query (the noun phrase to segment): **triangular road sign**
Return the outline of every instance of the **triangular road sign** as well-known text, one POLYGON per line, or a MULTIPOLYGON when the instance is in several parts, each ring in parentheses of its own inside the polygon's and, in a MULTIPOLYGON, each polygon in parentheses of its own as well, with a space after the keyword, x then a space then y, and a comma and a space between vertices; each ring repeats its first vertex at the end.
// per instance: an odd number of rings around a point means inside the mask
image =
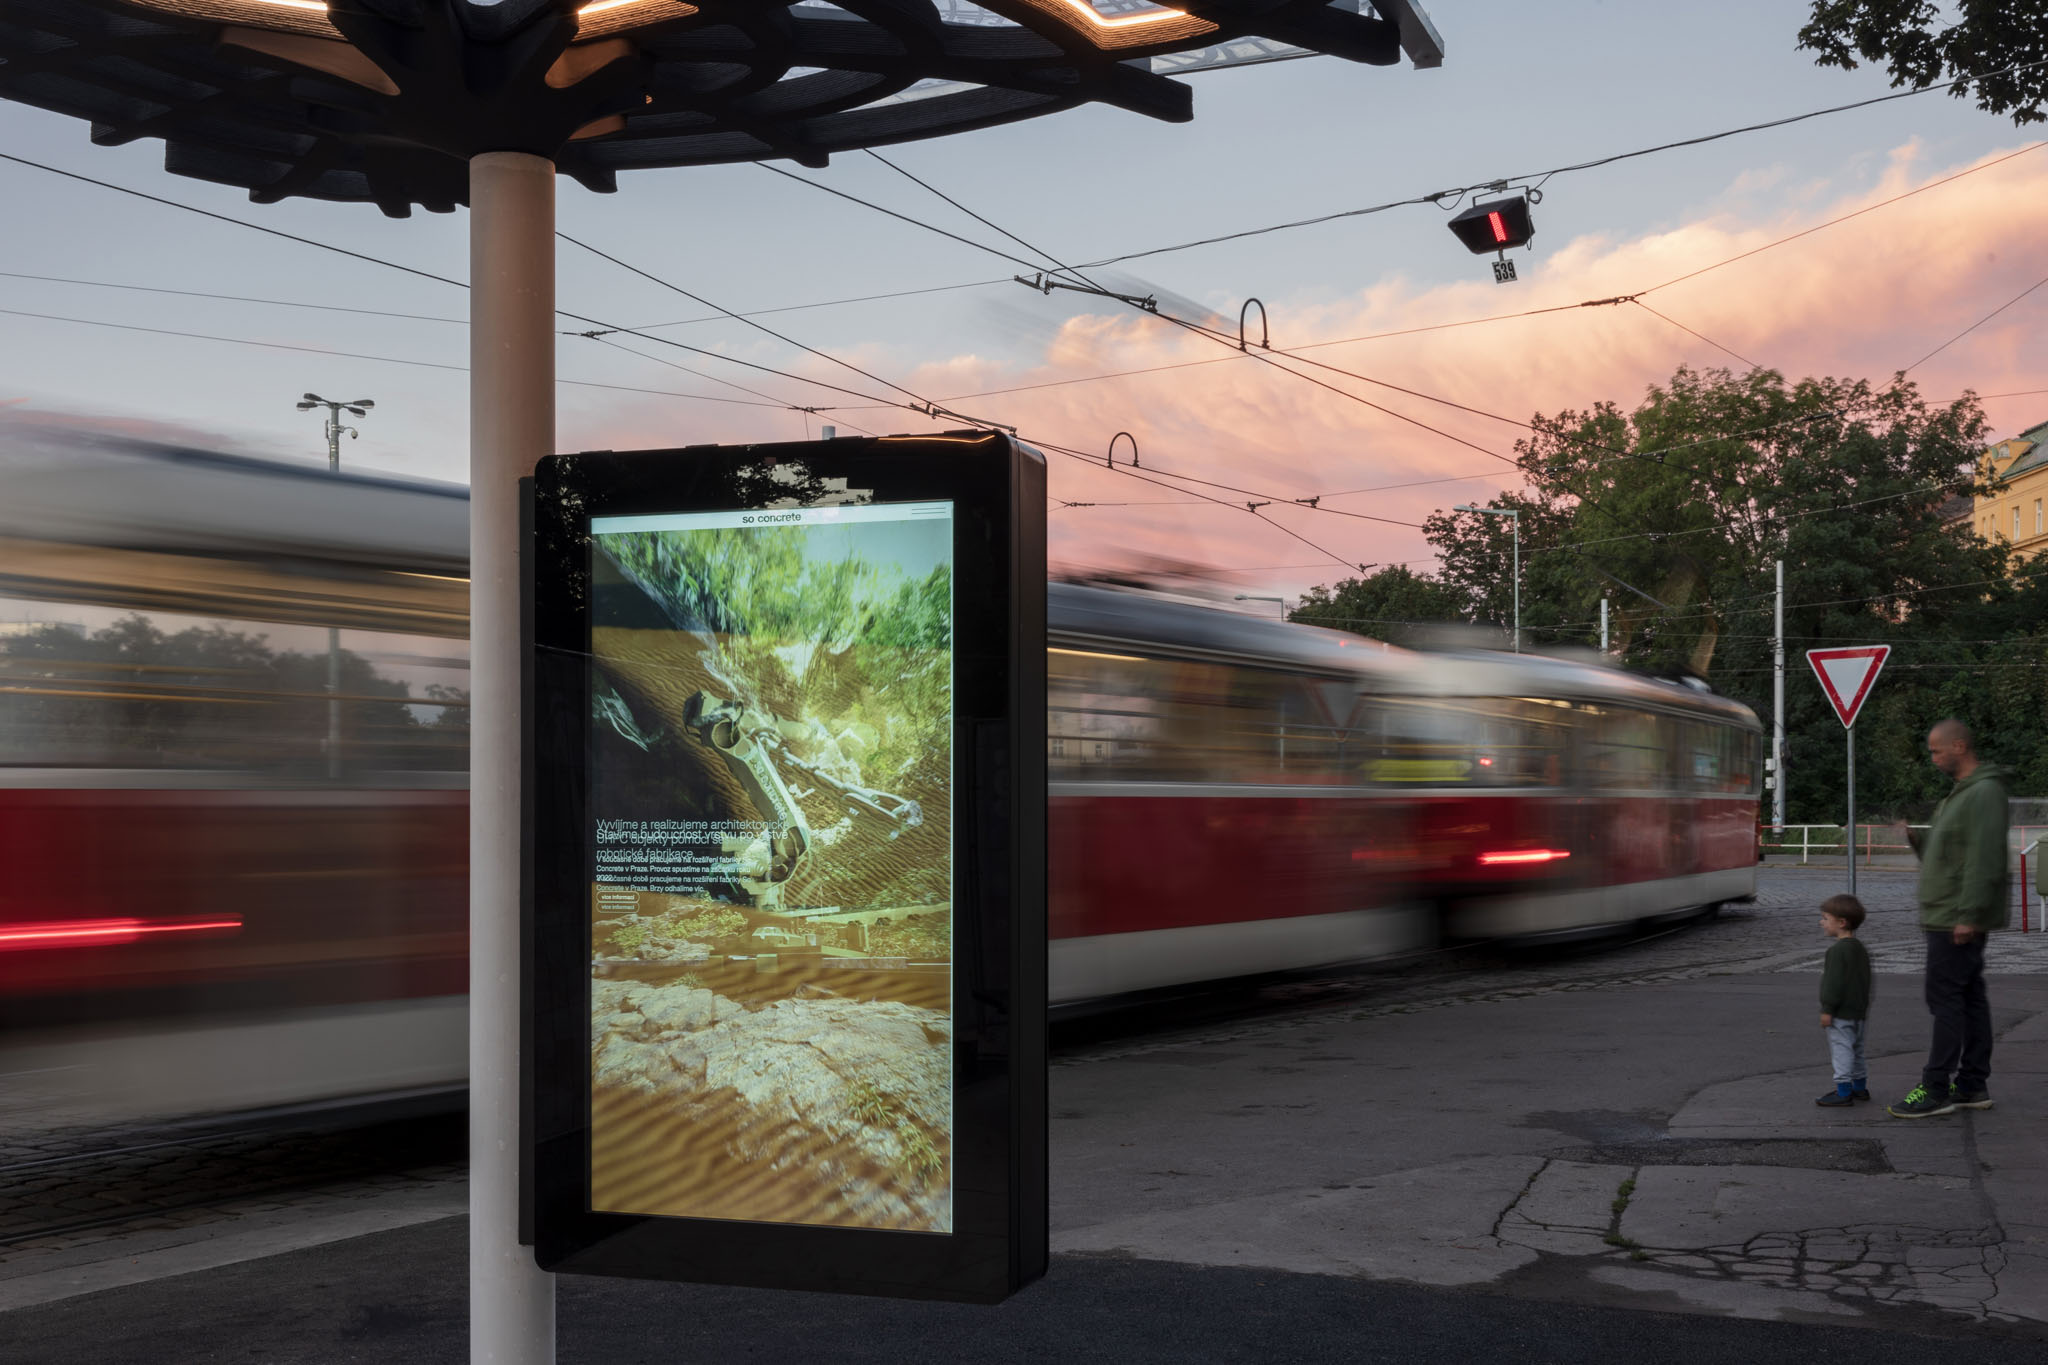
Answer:
POLYGON ((1806 656, 1826 695, 1845 728, 1853 727, 1854 722, 1890 652, 1890 645, 1820 649, 1807 651, 1806 656))

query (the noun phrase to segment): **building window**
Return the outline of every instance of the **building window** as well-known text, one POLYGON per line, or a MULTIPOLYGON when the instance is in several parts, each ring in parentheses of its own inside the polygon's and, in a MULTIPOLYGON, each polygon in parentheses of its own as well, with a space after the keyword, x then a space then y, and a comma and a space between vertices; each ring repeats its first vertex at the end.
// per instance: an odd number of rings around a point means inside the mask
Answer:
POLYGON ((2015 542, 2020 538, 2021 530, 2021 514, 2020 509, 2016 504, 2012 513, 2012 538, 2015 542))
POLYGON ((2041 535, 2044 530, 2043 507, 2043 500, 2038 498, 2034 502, 2035 535, 2041 535))

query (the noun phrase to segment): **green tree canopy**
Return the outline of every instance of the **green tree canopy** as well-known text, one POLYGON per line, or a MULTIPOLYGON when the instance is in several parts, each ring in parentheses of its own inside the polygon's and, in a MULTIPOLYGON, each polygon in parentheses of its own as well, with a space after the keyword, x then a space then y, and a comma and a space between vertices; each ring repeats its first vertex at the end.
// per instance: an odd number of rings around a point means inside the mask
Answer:
MULTIPOLYGON (((2005 543, 1978 538, 1965 496, 1978 488, 1986 425, 1974 396, 1932 406, 1903 378, 1888 384, 1682 368, 1627 413, 1613 403, 1537 417, 1516 455, 1527 485, 1502 492, 1487 505, 1520 509, 1524 648, 1597 647, 1601 598, 1610 600, 1612 651, 1623 665, 1648 671, 1694 673, 1768 718, 1771 710, 1774 561, 1785 561, 1788 765, 1793 819, 1840 818, 1844 735, 1803 660, 1808 648, 1889 642, 1895 651, 1859 725, 1859 801, 1863 810, 1917 813, 1946 786, 1927 764, 1920 742, 1931 722, 1951 713, 1972 723, 1988 756, 2020 767, 2022 791, 2048 793, 2048 578, 2013 562, 2005 543)), ((1447 616, 1509 627, 1513 596, 1510 519, 1439 510, 1424 525, 1443 562, 1439 574, 1351 581, 1310 592, 1297 618, 1380 636, 1369 618, 1428 618, 1431 599, 1448 602, 1447 616), (1396 585, 1416 594, 1394 607, 1396 585)))
POLYGON ((2048 0, 1964 0, 1942 6, 1927 0, 1814 0, 1809 21, 1799 32, 1799 48, 1818 52, 1817 64, 1855 69, 1859 59, 1886 64, 1894 85, 1923 89, 1945 80, 1959 81, 1952 93, 1958 97, 1975 96, 1980 108, 1995 114, 2010 114, 2017 125, 2044 120, 2043 101, 2048 98, 2048 0))
POLYGON ((1470 620, 1464 595, 1430 575, 1414 573, 1403 565, 1389 565, 1365 577, 1345 579, 1333 587, 1312 587, 1289 615, 1291 620, 1352 632, 1394 642, 1410 638, 1416 628, 1432 623, 1470 620))

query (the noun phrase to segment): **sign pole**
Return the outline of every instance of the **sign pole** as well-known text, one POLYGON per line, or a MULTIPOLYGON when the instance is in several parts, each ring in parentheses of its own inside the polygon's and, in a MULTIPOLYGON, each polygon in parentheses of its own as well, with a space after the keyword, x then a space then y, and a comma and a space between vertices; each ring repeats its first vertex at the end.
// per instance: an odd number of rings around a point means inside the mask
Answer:
POLYGON ((1890 645, 1826 648, 1807 652, 1808 661, 1825 695, 1846 731, 1847 823, 1845 841, 1848 893, 1854 894, 1856 886, 1855 722, 1890 652, 1890 645))
POLYGON ((1847 892, 1854 896, 1857 886, 1856 855, 1856 788, 1855 765, 1855 731, 1852 724, 1847 730, 1847 805, 1848 825, 1846 833, 1847 855, 1847 892))

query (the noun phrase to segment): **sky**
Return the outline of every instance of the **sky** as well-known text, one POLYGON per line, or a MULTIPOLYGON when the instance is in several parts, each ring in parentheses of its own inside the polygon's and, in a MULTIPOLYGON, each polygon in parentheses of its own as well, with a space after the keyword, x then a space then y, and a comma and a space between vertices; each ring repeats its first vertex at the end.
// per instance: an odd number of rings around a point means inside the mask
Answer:
MULTIPOLYGON (((1266 521, 1076 459, 1050 456, 1054 497, 1051 519, 1055 563, 1109 567, 1152 555, 1197 564, 1245 594, 1292 596, 1373 563, 1432 563, 1417 524, 1431 511, 1515 486, 1504 460, 1529 417, 1609 400, 1628 408, 1682 364, 1885 380, 1906 366, 1930 399, 1980 392, 1995 437, 2048 420, 2048 287, 1915 364, 2048 273, 2032 207, 2048 200, 2048 136, 1935 92, 1550 178, 1513 285, 1451 237, 1441 208, 1416 206, 1152 257, 1096 277, 1232 329, 1248 297, 1265 307, 1273 343, 1341 368, 1339 395, 1118 304, 1014 284, 1015 265, 749 165, 627 174, 613 196, 559 182, 562 232, 732 310, 783 309, 762 323, 951 408, 1089 453, 1129 432, 1144 468, 1247 489, 1266 521), (1647 291, 1642 303, 1584 308, 1417 334, 1411 329, 1647 291), (1865 207, 1871 211, 1690 280, 1665 282, 1865 207)), ((1366 67, 1323 58, 1195 75, 1192 124, 1095 107, 888 151, 889 159, 1069 265, 1529 173, 1889 93, 1882 71, 1820 68, 1795 46, 1804 0, 1727 0, 1709 7, 1569 0, 1433 0, 1447 56, 1438 70, 1366 67)), ((0 398, 19 412, 60 414, 278 458, 325 459, 319 415, 294 411, 302 391, 377 402, 341 453, 346 466, 461 481, 468 461, 463 291, 0 161, 0 196, 9 206, 0 303, 0 398), (325 310, 154 293, 109 284, 325 305, 325 310)), ((843 432, 936 430, 922 417, 627 338, 619 345, 562 337, 557 444, 563 451, 803 438, 829 422, 843 432)), ((390 220, 368 205, 250 204, 241 192, 164 174, 161 143, 94 148, 80 122, 0 102, 0 150, 459 279, 468 245, 464 214, 390 220)), ((881 387, 724 318, 688 299, 564 242, 559 251, 559 306, 873 394, 881 387)), ((1017 249, 875 160, 857 153, 804 176, 1008 250, 1017 249)))

